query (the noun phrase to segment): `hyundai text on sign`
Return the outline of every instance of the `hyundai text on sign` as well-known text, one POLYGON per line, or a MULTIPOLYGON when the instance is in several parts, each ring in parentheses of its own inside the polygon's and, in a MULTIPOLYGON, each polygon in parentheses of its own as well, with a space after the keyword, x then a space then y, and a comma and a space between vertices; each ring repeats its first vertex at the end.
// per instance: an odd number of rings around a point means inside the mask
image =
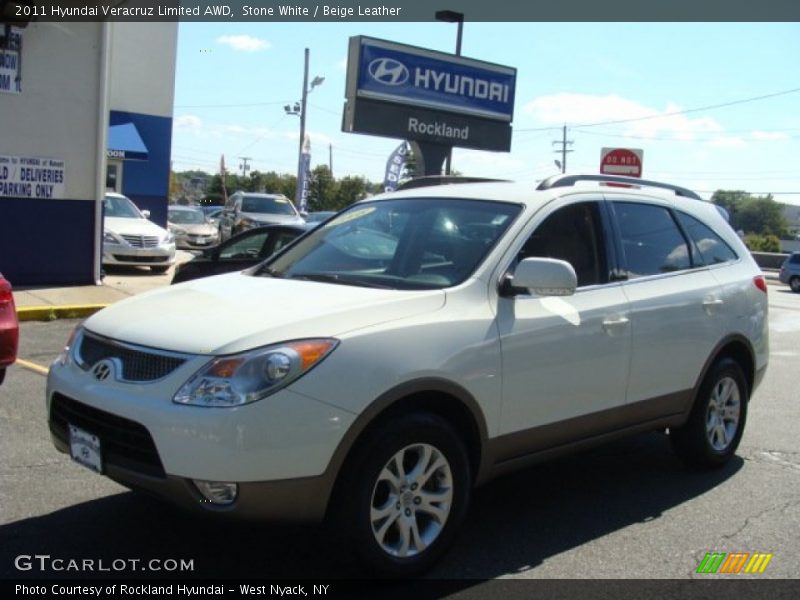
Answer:
POLYGON ((602 148, 601 153, 600 174, 631 176, 632 177, 641 177, 642 173, 643 157, 643 149, 612 148, 602 148))
POLYGON ((347 85, 356 85, 356 95, 360 97, 464 114, 507 122, 513 120, 516 69, 490 63, 387 41, 358 36, 350 40, 350 60, 357 60, 357 77, 347 85))

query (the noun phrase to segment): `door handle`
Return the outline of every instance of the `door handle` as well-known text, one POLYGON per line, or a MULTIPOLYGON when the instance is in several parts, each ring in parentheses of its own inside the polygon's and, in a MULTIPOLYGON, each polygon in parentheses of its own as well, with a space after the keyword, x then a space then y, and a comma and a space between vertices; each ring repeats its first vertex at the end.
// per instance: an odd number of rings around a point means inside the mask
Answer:
POLYGON ((629 324, 629 320, 626 316, 614 315, 605 318, 602 322, 602 326, 606 333, 613 335, 615 332, 629 324))
POLYGON ((703 307, 707 315, 711 316, 724 304, 723 300, 717 297, 713 296, 706 296, 703 301, 703 307))

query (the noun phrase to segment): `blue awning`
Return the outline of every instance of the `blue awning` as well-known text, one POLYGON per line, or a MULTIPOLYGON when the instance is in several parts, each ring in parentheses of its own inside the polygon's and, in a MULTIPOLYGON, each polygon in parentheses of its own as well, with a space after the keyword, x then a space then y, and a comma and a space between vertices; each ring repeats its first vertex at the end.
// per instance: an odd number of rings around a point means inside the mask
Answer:
POLYGON ((128 122, 123 124, 113 125, 109 127, 107 149, 107 157, 112 159, 133 160, 148 160, 148 150, 141 137, 136 127, 133 123, 128 122))

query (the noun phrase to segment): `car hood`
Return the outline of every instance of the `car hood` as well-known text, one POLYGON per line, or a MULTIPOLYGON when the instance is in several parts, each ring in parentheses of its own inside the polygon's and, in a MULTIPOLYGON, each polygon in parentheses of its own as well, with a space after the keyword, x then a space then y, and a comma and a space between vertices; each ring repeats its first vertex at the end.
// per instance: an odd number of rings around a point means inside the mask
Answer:
POLYGON ((437 310, 445 304, 445 292, 441 290, 400 291, 305 281, 251 276, 238 272, 193 281, 145 293, 117 303, 97 313, 86 321, 85 328, 98 334, 129 343, 189 354, 228 354, 287 340, 315 337, 333 337, 361 328, 437 310))
POLYGON ((113 232, 119 235, 136 235, 155 236, 162 238, 167 234, 166 230, 146 219, 117 217, 104 217, 104 230, 113 232))
POLYGON ((264 213, 260 213, 240 212, 241 217, 265 223, 286 224, 302 224, 306 222, 301 217, 294 215, 287 215, 264 213))
POLYGON ((182 230, 191 235, 213 235, 218 231, 213 226, 207 223, 203 223, 201 224, 170 224, 173 230, 182 230))

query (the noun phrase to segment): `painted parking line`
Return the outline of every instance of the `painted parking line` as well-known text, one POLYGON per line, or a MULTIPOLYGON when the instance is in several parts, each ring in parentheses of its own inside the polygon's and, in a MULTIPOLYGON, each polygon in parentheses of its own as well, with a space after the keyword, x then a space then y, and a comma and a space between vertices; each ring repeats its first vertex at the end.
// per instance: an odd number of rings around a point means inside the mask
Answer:
POLYGON ((17 365, 28 370, 35 372, 42 375, 47 375, 49 370, 47 367, 28 361, 18 358, 15 363, 17 365))

